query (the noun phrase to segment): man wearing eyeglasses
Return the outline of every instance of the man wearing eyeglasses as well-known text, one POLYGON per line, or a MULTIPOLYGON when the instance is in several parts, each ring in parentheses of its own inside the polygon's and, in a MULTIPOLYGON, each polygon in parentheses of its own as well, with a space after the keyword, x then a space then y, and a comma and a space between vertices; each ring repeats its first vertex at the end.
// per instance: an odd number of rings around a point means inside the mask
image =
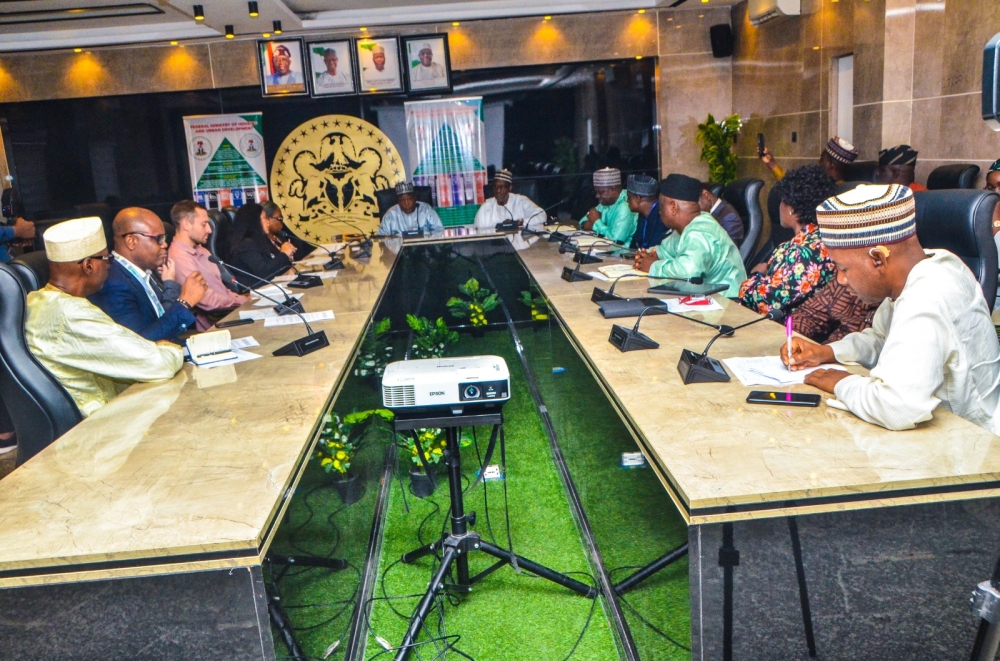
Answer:
POLYGON ((28 348, 44 367, 65 387, 84 417, 91 415, 133 383, 171 379, 183 365, 183 354, 180 347, 169 342, 151 342, 115 322, 86 299, 102 288, 109 270, 109 262, 114 259, 108 252, 103 226, 100 218, 92 217, 66 221, 52 226, 43 234, 49 266, 49 280, 45 286, 27 295, 24 335, 28 348))
POLYGON ((195 326, 196 318, 192 309, 200 302, 207 288, 204 278, 199 272, 192 273, 180 286, 174 279, 174 268, 167 258, 167 244, 163 223, 152 211, 137 207, 129 207, 119 212, 113 221, 114 247, 106 281, 100 291, 87 298, 118 323, 150 341, 166 340, 179 343, 178 336, 195 326), (155 274, 162 276, 162 283, 155 274))

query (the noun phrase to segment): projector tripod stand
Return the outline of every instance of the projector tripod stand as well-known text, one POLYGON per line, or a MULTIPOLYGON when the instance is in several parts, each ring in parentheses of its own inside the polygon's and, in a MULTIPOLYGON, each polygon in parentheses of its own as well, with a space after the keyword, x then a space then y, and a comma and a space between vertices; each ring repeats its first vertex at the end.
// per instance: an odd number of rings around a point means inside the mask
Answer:
MULTIPOLYGON (((439 593, 447 589, 461 593, 470 593, 472 585, 482 580, 504 565, 509 564, 561 585, 589 598, 597 597, 597 589, 482 540, 477 533, 468 529, 475 519, 474 512, 466 514, 463 500, 459 428, 494 425, 494 431, 483 462, 484 472, 493 451, 498 431, 502 434, 503 417, 500 412, 460 415, 434 415, 419 418, 396 416, 393 426, 397 432, 431 428, 444 428, 446 432, 445 462, 447 466, 450 497, 451 531, 438 540, 402 555, 402 562, 410 564, 441 549, 442 555, 441 562, 413 615, 407 631, 395 655, 395 661, 405 661, 411 653, 416 639, 439 593), (468 555, 475 550, 496 558, 497 562, 478 574, 470 577, 468 555), (445 585, 445 581, 453 565, 456 569, 457 583, 445 585)), ((418 456, 427 468, 422 449, 417 441, 418 456)))

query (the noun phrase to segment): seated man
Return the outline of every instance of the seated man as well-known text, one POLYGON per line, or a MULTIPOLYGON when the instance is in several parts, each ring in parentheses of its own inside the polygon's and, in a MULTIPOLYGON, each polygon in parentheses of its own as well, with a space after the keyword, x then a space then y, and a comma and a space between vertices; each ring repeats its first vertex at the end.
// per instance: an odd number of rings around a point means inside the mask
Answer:
POLYGON ((72 396, 83 416, 87 417, 106 404, 132 383, 171 379, 183 365, 183 354, 180 347, 168 342, 151 342, 115 322, 85 298, 100 290, 107 276, 109 262, 114 258, 108 254, 102 221, 92 216, 58 223, 44 232, 50 275, 48 285, 27 295, 25 338, 29 350, 72 396))
POLYGON ((477 229, 494 229, 497 224, 506 221, 523 221, 524 229, 536 229, 545 223, 545 212, 526 196, 518 194, 512 192, 512 173, 504 168, 496 172, 493 182, 494 197, 487 200, 482 204, 476 214, 474 224, 477 229))
MULTIPOLYGON (((848 166, 856 160, 859 154, 858 150, 849 142, 839 137, 835 136, 828 141, 817 162, 831 178, 838 184, 847 182, 848 166)), ((775 162, 769 150, 765 147, 760 158, 771 171, 775 178, 780 181, 785 176, 785 170, 775 162)))
POLYGON ((198 331, 204 331, 214 323, 209 317, 219 318, 246 301, 247 297, 236 293, 225 286, 221 276, 219 266, 209 260, 212 256, 205 246, 212 231, 207 211, 204 206, 190 200, 182 200, 171 208, 171 219, 175 228, 175 235, 168 252, 168 265, 172 265, 179 280, 185 281, 194 274, 200 274, 206 284, 206 291, 194 309, 198 331))
POLYGON ((901 145, 887 149, 880 150, 878 161, 879 165, 876 175, 876 181, 881 184, 897 184, 906 186, 915 192, 928 190, 925 186, 914 181, 915 177, 915 167, 917 160, 918 152, 907 145, 901 145))
POLYGON ((709 183, 702 183, 702 192, 698 202, 702 211, 708 213, 713 216, 726 231, 738 248, 743 241, 745 234, 744 222, 739 213, 731 204, 721 198, 714 195, 709 183))
POLYGON ((641 249, 637 252, 634 265, 637 270, 648 271, 651 277, 682 279, 701 276, 706 283, 725 284, 729 287, 721 294, 732 297, 737 295, 741 284, 746 278, 746 272, 738 250, 725 231, 713 217, 700 209, 698 201, 701 193, 701 182, 685 175, 671 174, 661 182, 659 204, 661 221, 672 233, 667 235, 660 245, 648 251, 641 249))
POLYGON ((377 234, 381 236, 388 236, 400 234, 404 232, 423 230, 424 234, 443 231, 443 225, 437 214, 431 206, 423 202, 417 201, 413 184, 406 182, 401 182, 396 185, 397 203, 386 212, 381 221, 377 234))
POLYGON ((115 247, 103 287, 87 298, 118 323, 151 341, 168 340, 177 343, 179 335, 195 325, 195 319, 192 308, 199 303, 207 287, 200 274, 194 273, 178 288, 170 269, 166 268, 162 289, 152 272, 163 267, 167 259, 166 237, 162 221, 151 211, 136 206, 121 210, 116 216, 112 225, 115 247))
POLYGON ((914 199, 907 186, 892 185, 863 185, 824 202, 816 211, 822 238, 839 271, 839 279, 868 304, 879 305, 872 327, 826 346, 798 338, 793 339, 790 357, 784 344, 781 356, 793 370, 822 364, 857 362, 871 370, 868 378, 837 370, 818 370, 805 376, 805 382, 831 393, 858 417, 891 430, 908 429, 931 418, 937 405, 996 433, 1000 428, 994 421, 1000 392, 1000 347, 980 286, 968 267, 955 254, 939 249, 924 251, 916 235, 914 199))
POLYGON ((659 211, 659 186, 657 181, 651 177, 644 175, 630 175, 627 184, 627 200, 629 209, 638 215, 637 225, 630 246, 633 250, 641 248, 647 249, 660 245, 666 233, 666 228, 660 220, 659 211))
POLYGON ((604 168, 593 173, 593 182, 598 205, 588 211, 587 216, 580 221, 579 225, 582 229, 590 231, 623 245, 629 245, 636 229, 637 214, 629 208, 626 194, 621 187, 621 171, 611 168, 604 168))

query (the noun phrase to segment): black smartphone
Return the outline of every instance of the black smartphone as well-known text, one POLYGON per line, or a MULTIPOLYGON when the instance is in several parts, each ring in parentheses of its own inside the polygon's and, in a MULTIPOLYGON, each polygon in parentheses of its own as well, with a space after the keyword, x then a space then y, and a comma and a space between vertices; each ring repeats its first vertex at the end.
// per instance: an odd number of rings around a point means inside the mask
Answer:
POLYGON ((763 157, 765 148, 765 137, 763 133, 758 133, 757 137, 758 157, 763 157))
POLYGON ((216 327, 221 329, 249 324, 254 323, 255 319, 251 319, 240 319, 228 321, 224 321, 216 323, 216 327))
POLYGON ((818 407, 822 397, 818 394, 804 393, 781 392, 765 391, 751 391, 747 398, 747 403, 756 404, 765 404, 785 406, 814 407, 818 407))

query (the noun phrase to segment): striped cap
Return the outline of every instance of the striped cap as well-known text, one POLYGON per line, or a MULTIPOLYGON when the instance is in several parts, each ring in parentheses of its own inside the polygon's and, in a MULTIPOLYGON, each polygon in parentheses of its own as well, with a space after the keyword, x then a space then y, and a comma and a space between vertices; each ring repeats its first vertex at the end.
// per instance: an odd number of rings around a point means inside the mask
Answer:
POLYGON ((508 183, 512 183, 513 176, 511 172, 506 169, 501 169, 495 173, 494 178, 495 181, 503 181, 508 183))
POLYGON ((835 160, 841 163, 850 165, 858 156, 858 150, 849 142, 839 137, 833 136, 828 142, 825 148, 826 153, 835 160))
POLYGON ((622 182, 620 170, 613 168, 604 168, 594 172, 593 177, 593 185, 596 187, 609 187, 607 188, 621 187, 622 182))
POLYGON ((836 249, 864 248, 900 242, 916 234, 914 197, 908 187, 896 184, 883 185, 859 185, 843 194, 826 199, 815 211, 822 239, 827 248, 836 249))
POLYGON ((397 195, 409 194, 413 194, 415 190, 414 186, 411 182, 403 181, 395 184, 395 191, 397 195))

